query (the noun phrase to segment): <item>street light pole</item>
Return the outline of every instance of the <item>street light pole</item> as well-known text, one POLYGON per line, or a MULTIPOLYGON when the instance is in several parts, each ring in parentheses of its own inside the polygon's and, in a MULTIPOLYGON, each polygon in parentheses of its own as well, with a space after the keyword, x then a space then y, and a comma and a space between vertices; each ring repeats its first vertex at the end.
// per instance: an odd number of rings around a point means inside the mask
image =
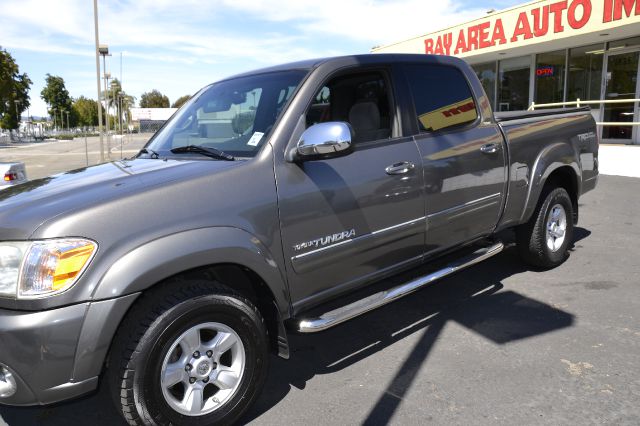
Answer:
POLYGON ((66 111, 67 119, 67 129, 69 133, 70 131, 69 116, 70 112, 68 111, 66 111))
POLYGON ((94 0, 94 18, 95 40, 95 48, 96 70, 97 83, 98 103, 98 116, 99 126, 100 148, 100 161, 104 163, 104 146, 103 142, 102 121, 101 93, 100 82, 100 70, 99 57, 100 53, 99 46, 98 14, 97 0, 94 0))
POLYGON ((107 117, 106 121, 107 143, 107 158, 110 159, 111 157, 111 140, 109 132, 110 130, 109 108, 110 106, 110 93, 109 95, 110 88, 109 81, 111 78, 111 74, 105 72, 105 91, 106 113, 107 117))
POLYGON ((103 63, 105 67, 104 74, 104 82, 105 104, 106 117, 105 122, 107 139, 109 136, 109 130, 110 126, 109 119, 109 102, 108 81, 110 78, 110 73, 106 73, 106 59, 106 55, 103 55, 103 63))
POLYGON ((20 123, 18 108, 18 103, 22 103, 19 100, 15 99, 14 100, 15 107, 16 113, 16 124, 17 122, 16 132, 19 133, 19 121, 20 123))
POLYGON ((60 109, 61 117, 61 121, 60 119, 61 125, 61 127, 64 132, 64 120, 63 116, 65 111, 64 109, 60 109))
POLYGON ((123 92, 121 91, 119 92, 118 93, 118 105, 119 115, 118 113, 119 119, 120 134, 122 137, 123 132, 122 123, 122 96, 123 92))

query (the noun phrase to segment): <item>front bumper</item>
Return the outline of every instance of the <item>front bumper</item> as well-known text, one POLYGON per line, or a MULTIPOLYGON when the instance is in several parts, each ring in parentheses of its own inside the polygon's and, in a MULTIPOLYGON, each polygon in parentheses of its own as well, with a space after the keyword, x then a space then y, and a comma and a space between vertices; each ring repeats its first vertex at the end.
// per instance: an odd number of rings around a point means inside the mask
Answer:
MULTIPOLYGON (((137 295, 130 295, 121 298, 90 303, 83 303, 50 310, 35 312, 17 311, 0 309, 0 367, 6 368, 16 383, 16 391, 10 396, 0 397, 0 404, 11 405, 44 405, 79 396, 95 389, 111 341, 122 318, 137 295)), ((0 387, 6 389, 7 384, 3 383, 0 387)))
POLYGON ((0 363, 9 369, 17 383, 17 391, 11 396, 0 399, 1 404, 24 405, 48 402, 47 391, 70 381, 77 343, 83 320, 89 304, 85 303, 41 312, 27 312, 0 310, 0 363))

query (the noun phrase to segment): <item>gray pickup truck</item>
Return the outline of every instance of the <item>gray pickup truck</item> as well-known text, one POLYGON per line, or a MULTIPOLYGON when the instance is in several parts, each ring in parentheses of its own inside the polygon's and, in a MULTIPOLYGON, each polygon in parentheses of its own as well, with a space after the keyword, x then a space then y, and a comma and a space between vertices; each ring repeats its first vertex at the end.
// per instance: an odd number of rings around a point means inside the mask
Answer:
POLYGON ((235 76, 204 88, 185 104, 134 158, 81 169, 11 187, 0 192, 0 403, 11 405, 49 404, 94 391, 102 379, 109 387, 118 410, 130 424, 228 424, 237 421, 259 395, 265 380, 271 351, 286 359, 289 355, 287 332, 309 333, 324 330, 376 308, 500 252, 504 246, 495 233, 513 228, 522 259, 537 268, 550 268, 565 261, 578 215, 579 197, 596 186, 598 174, 598 141, 595 123, 588 108, 495 114, 473 70, 461 59, 420 55, 362 55, 296 62, 235 76), (399 273, 412 278, 398 283, 399 273))

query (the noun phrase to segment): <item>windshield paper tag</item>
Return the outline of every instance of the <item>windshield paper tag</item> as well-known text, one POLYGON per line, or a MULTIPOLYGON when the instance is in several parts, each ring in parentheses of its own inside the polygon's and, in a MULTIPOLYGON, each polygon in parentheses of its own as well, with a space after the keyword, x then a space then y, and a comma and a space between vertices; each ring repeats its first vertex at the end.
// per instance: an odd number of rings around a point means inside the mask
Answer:
POLYGON ((265 133, 259 132, 255 132, 252 136, 247 143, 247 145, 252 146, 257 146, 261 140, 264 134, 265 133))

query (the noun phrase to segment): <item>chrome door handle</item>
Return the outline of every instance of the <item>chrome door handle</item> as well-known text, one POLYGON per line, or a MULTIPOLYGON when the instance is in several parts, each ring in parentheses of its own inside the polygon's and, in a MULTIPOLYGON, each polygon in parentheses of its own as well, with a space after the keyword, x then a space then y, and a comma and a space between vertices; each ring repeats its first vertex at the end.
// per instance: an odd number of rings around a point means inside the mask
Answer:
POLYGON ((497 152, 498 150, 498 146, 494 143, 489 143, 491 144, 486 144, 481 146, 480 150, 482 153, 489 154, 493 154, 497 152))
POLYGON ((415 168, 414 162, 399 162, 389 166, 385 167, 385 172, 389 175, 394 175, 405 174, 409 172, 415 168))

